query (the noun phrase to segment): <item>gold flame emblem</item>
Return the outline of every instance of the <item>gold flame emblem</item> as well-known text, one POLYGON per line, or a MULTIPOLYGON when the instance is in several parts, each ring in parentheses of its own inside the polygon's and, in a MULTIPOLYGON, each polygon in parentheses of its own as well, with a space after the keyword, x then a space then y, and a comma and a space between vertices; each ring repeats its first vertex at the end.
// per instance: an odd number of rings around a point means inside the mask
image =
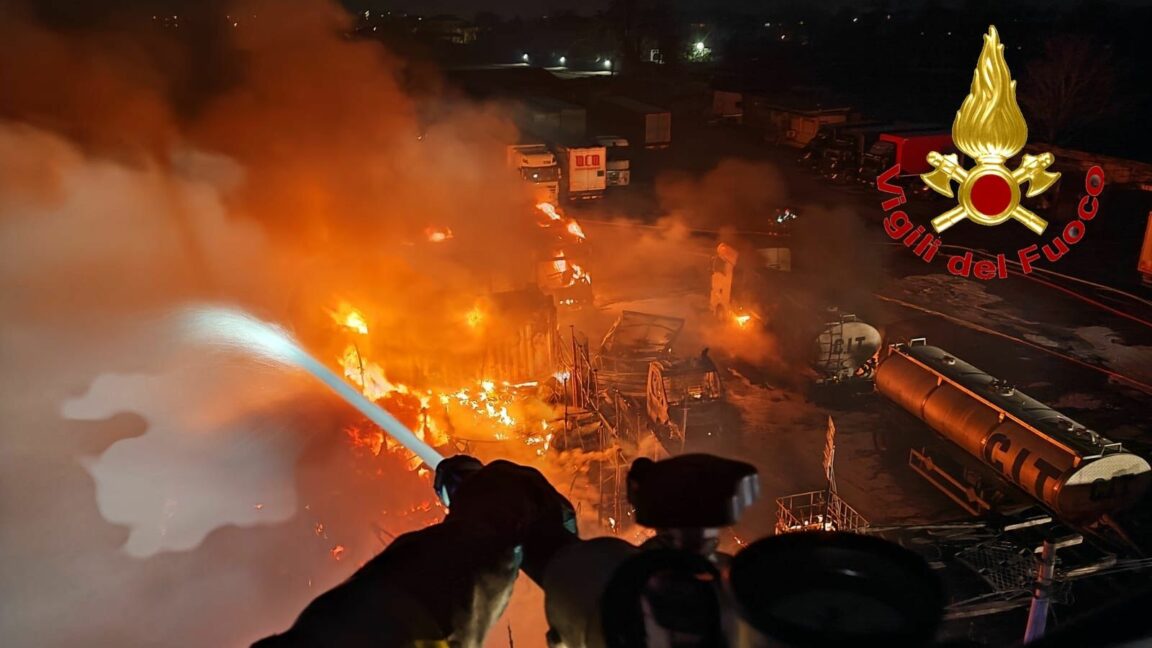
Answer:
POLYGON ((1027 125, 1016 100, 1016 83, 1011 77, 996 28, 992 25, 986 35, 969 93, 957 113, 952 130, 953 139, 957 148, 976 162, 976 166, 966 170, 956 154, 943 155, 935 150, 926 159, 935 170, 920 176, 927 186, 946 197, 953 197, 952 181, 958 185, 958 205, 931 220, 937 234, 967 218, 981 225, 994 226, 1011 219, 1017 220, 1037 234, 1042 234, 1048 225, 1046 221, 1020 204, 1022 186, 1028 182, 1027 197, 1043 194, 1061 175, 1046 170, 1055 160, 1050 152, 1038 156, 1024 155, 1016 170, 1009 170, 1003 163, 1021 151, 1027 140, 1027 125))

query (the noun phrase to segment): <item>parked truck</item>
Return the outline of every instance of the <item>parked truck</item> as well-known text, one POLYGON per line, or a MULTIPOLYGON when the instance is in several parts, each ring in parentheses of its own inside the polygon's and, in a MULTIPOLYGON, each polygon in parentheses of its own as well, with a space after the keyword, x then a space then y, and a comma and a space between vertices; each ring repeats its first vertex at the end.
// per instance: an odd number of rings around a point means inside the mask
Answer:
POLYGON ((900 178, 911 178, 930 171, 932 167, 927 162, 927 154, 933 150, 945 155, 956 151, 950 132, 936 129, 881 133, 865 154, 861 162, 859 176, 860 181, 867 184, 875 183, 877 177, 898 163, 900 164, 900 178))
POLYGON ((622 137, 611 135, 602 135, 595 138, 596 142, 605 147, 607 156, 606 169, 606 186, 611 187, 622 187, 630 184, 631 160, 629 141, 622 137))
POLYGON ((671 113, 666 109, 641 102, 625 97, 609 97, 600 100, 593 106, 592 121, 600 130, 619 133, 637 146, 648 148, 665 148, 671 144, 671 113))
POLYGON ((607 184, 607 151, 605 146, 598 145, 553 144, 552 149, 560 166, 560 197, 567 201, 580 201, 602 198, 607 184))
POLYGON ((893 124, 889 122, 865 121, 852 121, 850 122, 828 123, 821 124, 813 137, 801 150, 798 160, 801 165, 814 170, 818 169, 825 156, 825 151, 832 147, 837 145, 837 141, 841 139, 841 133, 854 129, 878 128, 882 130, 892 130, 893 124))
POLYGON ((885 134, 898 133, 913 133, 926 130, 936 133, 939 129, 934 126, 915 126, 907 125, 899 127, 894 124, 872 124, 840 129, 834 140, 825 149, 824 154, 817 167, 822 175, 833 182, 846 182, 861 179, 861 170, 867 155, 885 134))
POLYGON ((507 162, 509 167, 516 169, 523 180, 534 185, 534 199, 539 202, 557 203, 559 198, 560 191, 561 169, 555 154, 543 143, 523 143, 509 146, 507 150, 507 162))

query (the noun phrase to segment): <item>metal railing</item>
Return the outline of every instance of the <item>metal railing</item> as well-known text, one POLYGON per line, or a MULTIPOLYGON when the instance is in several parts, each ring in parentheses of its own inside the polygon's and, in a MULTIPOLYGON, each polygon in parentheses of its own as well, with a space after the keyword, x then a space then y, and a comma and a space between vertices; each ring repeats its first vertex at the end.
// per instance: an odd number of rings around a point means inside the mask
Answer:
POLYGON ((827 490, 819 490, 785 496, 777 499, 777 511, 776 534, 816 530, 862 533, 869 525, 868 521, 834 492, 827 490))

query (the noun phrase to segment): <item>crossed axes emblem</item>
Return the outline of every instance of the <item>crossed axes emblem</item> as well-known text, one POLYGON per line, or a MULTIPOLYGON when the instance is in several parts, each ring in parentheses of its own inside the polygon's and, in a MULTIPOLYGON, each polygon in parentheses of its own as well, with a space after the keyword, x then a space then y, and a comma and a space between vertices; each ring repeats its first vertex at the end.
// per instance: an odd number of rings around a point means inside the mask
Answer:
POLYGON ((1017 220, 1037 234, 1043 234, 1048 222, 1020 204, 1021 188, 1025 183, 1030 184, 1026 196, 1031 197, 1044 192, 1060 177, 1060 173, 1046 171, 1055 159, 1051 153, 1044 153, 1038 156, 1024 155, 1018 168, 1010 171, 1004 166, 1000 158, 981 159, 971 170, 963 168, 956 154, 943 155, 934 151, 929 153, 927 161, 936 170, 920 175, 925 184, 941 195, 953 198, 952 181, 958 184, 958 205, 933 219, 931 223, 937 233, 941 233, 966 218, 985 226, 997 225, 1009 219, 1017 220))

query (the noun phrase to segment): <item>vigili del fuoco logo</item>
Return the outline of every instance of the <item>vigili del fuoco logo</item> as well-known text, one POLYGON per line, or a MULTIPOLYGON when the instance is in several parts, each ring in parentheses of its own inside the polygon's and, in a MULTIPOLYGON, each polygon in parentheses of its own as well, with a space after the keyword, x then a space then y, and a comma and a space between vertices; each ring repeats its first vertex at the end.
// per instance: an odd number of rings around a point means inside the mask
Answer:
MULTIPOLYGON (((1050 223, 1021 204, 1022 198, 1043 194, 1061 175, 1047 170, 1055 161, 1053 154, 1023 155, 1014 170, 1004 164, 1023 149, 1027 141, 1027 126, 1016 99, 1016 83, 1011 76, 995 26, 986 34, 969 93, 958 111, 951 131, 955 147, 976 164, 967 167, 957 154, 928 153, 927 162, 934 170, 919 176, 926 186, 946 197, 956 199, 958 205, 931 219, 932 234, 922 225, 915 225, 904 210, 896 209, 907 201, 903 188, 891 182, 901 174, 899 163, 876 178, 878 190, 895 196, 883 202, 885 231, 893 240, 901 241, 925 262, 932 263, 942 244, 940 234, 967 221, 981 226, 998 226, 1012 220, 1042 237, 1050 223)), ((1085 194, 1078 204, 1078 218, 1068 223, 1059 234, 1047 241, 1023 247, 1014 253, 1024 275, 1032 272, 1035 262, 1043 258, 1055 263, 1085 236, 1087 223, 1097 215, 1098 197, 1104 186, 1103 169, 1094 165, 1085 175, 1085 194)), ((973 252, 949 256, 946 269, 954 275, 984 279, 1007 278, 1008 254, 998 253, 995 260, 973 260, 973 252)))

